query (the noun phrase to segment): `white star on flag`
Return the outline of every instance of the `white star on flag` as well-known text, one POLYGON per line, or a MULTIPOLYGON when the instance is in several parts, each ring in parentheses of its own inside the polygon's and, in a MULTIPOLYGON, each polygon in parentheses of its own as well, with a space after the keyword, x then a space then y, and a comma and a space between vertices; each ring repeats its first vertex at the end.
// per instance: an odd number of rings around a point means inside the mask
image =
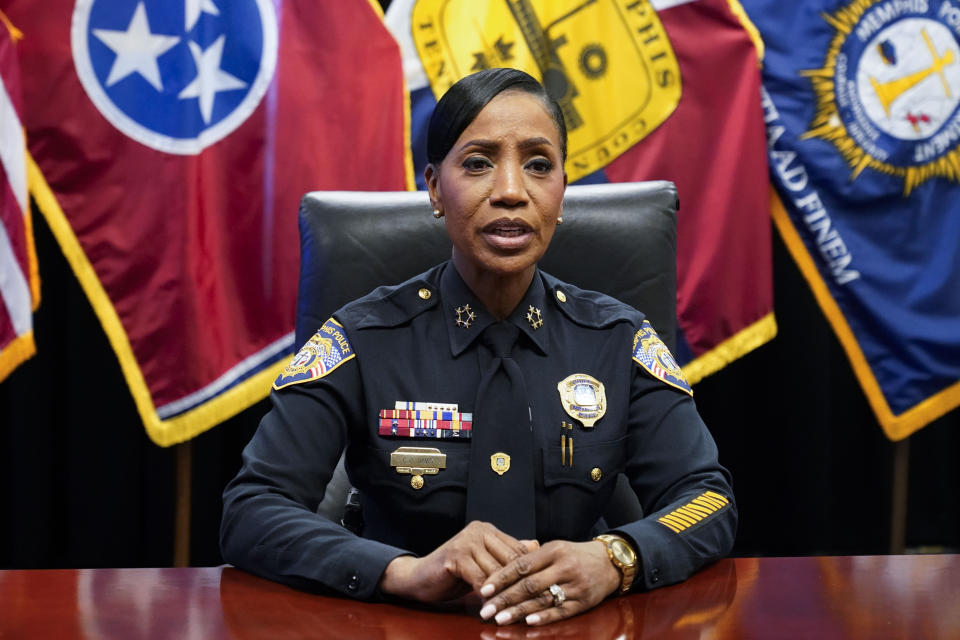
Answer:
POLYGON ((202 13, 208 13, 214 15, 219 15, 219 10, 212 0, 185 0, 185 8, 184 12, 185 18, 185 29, 188 33, 195 25, 202 13))
POLYGON ((226 36, 222 35, 205 51, 202 50, 199 45, 192 41, 188 43, 197 68, 197 77, 181 91, 178 97, 182 99, 198 97, 202 116, 205 123, 209 123, 211 118, 215 94, 223 91, 246 88, 247 84, 234 76, 220 69, 220 65, 226 36))
POLYGON ((94 29, 93 34, 116 54, 115 58, 106 82, 108 88, 134 72, 138 73, 158 91, 162 91, 162 85, 157 58, 180 42, 180 37, 165 35, 155 35, 150 31, 144 2, 139 2, 126 31, 94 29))

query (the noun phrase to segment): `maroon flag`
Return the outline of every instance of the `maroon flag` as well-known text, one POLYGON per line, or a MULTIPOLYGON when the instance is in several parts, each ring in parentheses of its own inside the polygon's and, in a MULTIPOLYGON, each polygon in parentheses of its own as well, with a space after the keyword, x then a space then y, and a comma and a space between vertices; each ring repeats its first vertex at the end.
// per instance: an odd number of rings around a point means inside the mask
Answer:
POLYGON ((26 146, 22 127, 19 66, 14 40, 20 35, 9 22, 4 14, 0 11, 0 380, 4 379, 16 366, 35 353, 32 326, 32 311, 39 302, 39 286, 30 219, 27 187, 26 146))
POLYGON ((235 0, 11 0, 8 13, 26 35, 20 53, 29 148, 46 182, 33 193, 107 332, 150 438, 164 446, 188 439, 266 396, 273 378, 295 348, 293 332, 299 255, 296 217, 300 196, 312 189, 406 189, 403 80, 398 48, 384 27, 377 5, 366 0, 309 1, 235 0))

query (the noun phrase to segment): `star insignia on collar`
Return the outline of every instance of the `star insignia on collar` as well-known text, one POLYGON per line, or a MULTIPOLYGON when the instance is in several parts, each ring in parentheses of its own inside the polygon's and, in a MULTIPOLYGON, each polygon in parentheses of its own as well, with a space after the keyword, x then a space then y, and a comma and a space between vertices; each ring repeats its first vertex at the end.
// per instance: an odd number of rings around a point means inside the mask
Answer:
POLYGON ((476 318, 476 314, 472 310, 469 304, 455 308, 456 317, 456 325, 465 329, 468 329, 476 318))
POLYGON ((536 330, 543 326, 541 311, 531 305, 528 309, 528 313, 526 314, 526 318, 528 322, 534 330, 536 330))

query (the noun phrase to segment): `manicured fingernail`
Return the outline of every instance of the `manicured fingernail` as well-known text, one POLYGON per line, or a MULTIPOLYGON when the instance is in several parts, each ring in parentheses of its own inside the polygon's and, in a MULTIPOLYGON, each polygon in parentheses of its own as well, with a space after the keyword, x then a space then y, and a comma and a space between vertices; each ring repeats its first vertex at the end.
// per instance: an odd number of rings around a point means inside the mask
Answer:
POLYGON ((529 615, 525 618, 525 622, 529 625, 534 625, 540 623, 540 616, 535 613, 529 615))
POLYGON ((503 625, 511 620, 511 614, 507 611, 502 611, 495 616, 496 623, 503 625))
POLYGON ((486 604, 480 611, 480 615, 482 619, 487 620, 496 613, 496 609, 495 605, 491 604, 486 604))
POLYGON ((486 584, 481 588, 480 593, 482 596, 487 597, 491 596, 495 590, 495 586, 492 584, 486 584))

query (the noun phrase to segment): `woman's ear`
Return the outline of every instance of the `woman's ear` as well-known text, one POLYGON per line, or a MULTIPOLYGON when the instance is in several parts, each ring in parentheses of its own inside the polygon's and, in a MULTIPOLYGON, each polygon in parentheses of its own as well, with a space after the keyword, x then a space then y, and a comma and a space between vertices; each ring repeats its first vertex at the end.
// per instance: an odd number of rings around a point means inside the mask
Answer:
POLYGON ((424 177, 430 199, 430 203, 434 210, 443 211, 439 185, 439 169, 432 163, 428 163, 424 170, 424 177))

